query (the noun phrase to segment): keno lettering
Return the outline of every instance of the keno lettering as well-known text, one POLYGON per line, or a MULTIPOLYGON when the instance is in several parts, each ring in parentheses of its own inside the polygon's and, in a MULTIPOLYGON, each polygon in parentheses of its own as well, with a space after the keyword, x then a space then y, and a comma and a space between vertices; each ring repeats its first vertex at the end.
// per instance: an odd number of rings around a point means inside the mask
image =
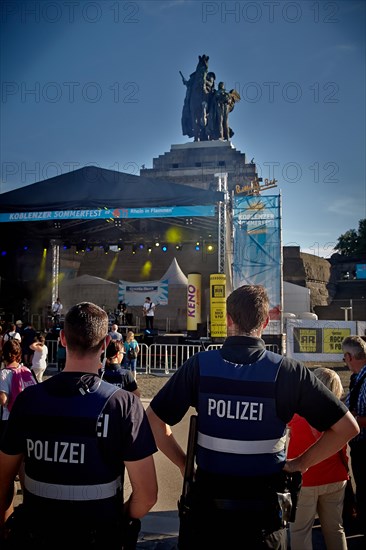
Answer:
POLYGON ((208 416, 215 415, 220 418, 225 418, 238 420, 261 421, 263 417, 263 403, 250 402, 225 400, 221 399, 217 400, 210 398, 208 400, 208 416))

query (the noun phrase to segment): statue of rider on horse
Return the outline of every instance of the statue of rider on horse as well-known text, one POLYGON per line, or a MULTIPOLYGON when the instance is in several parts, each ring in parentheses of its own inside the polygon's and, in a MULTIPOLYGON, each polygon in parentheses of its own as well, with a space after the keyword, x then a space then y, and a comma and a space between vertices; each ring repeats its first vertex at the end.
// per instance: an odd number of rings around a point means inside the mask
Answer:
POLYGON ((219 83, 218 91, 215 88, 215 81, 216 77, 215 73, 208 71, 208 64, 209 56, 203 54, 199 59, 195 72, 191 74, 187 81, 180 71, 183 83, 187 88, 182 114, 182 132, 189 137, 194 137, 194 141, 221 140, 229 140, 234 133, 228 125, 228 115, 233 109, 236 102, 240 100, 240 96, 236 90, 231 90, 227 93, 223 82, 219 83))

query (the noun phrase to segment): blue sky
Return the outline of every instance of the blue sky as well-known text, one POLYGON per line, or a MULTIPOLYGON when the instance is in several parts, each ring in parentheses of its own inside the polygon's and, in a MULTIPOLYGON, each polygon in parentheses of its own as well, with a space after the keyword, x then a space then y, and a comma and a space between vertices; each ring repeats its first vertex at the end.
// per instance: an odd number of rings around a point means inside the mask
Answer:
POLYGON ((1 193, 90 164, 137 174, 141 166, 152 167, 152 159, 169 150, 171 145, 190 141, 181 132, 180 121, 185 92, 178 70, 187 77, 194 71, 199 54, 210 55, 209 67, 229 88, 237 88, 242 98, 231 114, 230 125, 234 129, 233 145, 250 159, 254 158, 262 177, 277 178, 283 201, 283 245, 300 245, 302 251, 329 257, 339 235, 352 228, 357 229, 359 220, 365 217, 365 1, 359 0, 335 1, 274 1, 204 2, 185 0, 117 1, 4 1, 1 6, 1 193))

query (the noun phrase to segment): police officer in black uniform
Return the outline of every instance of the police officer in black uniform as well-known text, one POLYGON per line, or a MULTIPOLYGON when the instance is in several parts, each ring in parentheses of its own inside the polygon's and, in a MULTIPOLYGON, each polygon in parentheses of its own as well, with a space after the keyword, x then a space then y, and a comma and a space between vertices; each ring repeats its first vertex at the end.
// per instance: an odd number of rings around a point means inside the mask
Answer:
POLYGON ((260 337, 269 320, 269 301, 264 287, 246 285, 235 290, 227 299, 227 337, 221 350, 199 352, 188 360, 170 379, 151 402, 147 412, 158 447, 185 473, 186 455, 174 438, 170 428, 181 420, 191 406, 197 410, 197 441, 195 454, 196 466, 195 478, 179 503, 180 519, 179 549, 220 549, 224 548, 283 549, 287 547, 286 524, 291 519, 291 478, 293 472, 301 472, 339 450, 359 429, 345 406, 315 378, 309 369, 297 362, 266 351, 264 342, 260 337), (295 413, 304 416, 312 426, 324 434, 313 447, 297 459, 286 461, 286 425, 295 413))
POLYGON ((135 548, 141 519, 155 503, 157 498, 157 484, 153 456, 157 449, 144 409, 138 397, 102 380, 98 375, 101 354, 109 343, 107 314, 95 304, 85 302, 74 306, 66 315, 64 328, 59 336, 67 351, 66 364, 64 370, 40 384, 24 390, 17 398, 9 418, 7 434, 2 441, 0 456, 0 520, 1 536, 12 544, 11 548, 59 549, 68 547, 82 549, 106 548, 119 550, 135 548), (25 465, 23 506, 4 524, 11 510, 7 500, 14 478, 23 460, 25 465), (133 488, 130 497, 125 501, 123 494, 125 468, 133 488))

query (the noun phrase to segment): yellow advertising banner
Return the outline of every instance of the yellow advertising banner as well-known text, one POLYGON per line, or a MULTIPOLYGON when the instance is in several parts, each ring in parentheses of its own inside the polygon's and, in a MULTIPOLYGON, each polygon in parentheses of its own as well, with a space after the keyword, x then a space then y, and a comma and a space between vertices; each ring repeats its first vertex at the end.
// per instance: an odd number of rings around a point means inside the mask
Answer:
POLYGON ((227 336, 226 314, 226 276, 223 274, 210 274, 210 327, 211 337, 224 338, 227 336))
POLYGON ((197 331, 197 324, 201 322, 201 280, 202 276, 198 273, 188 273, 187 300, 187 331, 197 331))
POLYGON ((332 353, 330 354, 338 353, 342 353, 342 342, 344 338, 351 335, 351 329, 347 328, 341 329, 323 328, 323 353, 332 353))

